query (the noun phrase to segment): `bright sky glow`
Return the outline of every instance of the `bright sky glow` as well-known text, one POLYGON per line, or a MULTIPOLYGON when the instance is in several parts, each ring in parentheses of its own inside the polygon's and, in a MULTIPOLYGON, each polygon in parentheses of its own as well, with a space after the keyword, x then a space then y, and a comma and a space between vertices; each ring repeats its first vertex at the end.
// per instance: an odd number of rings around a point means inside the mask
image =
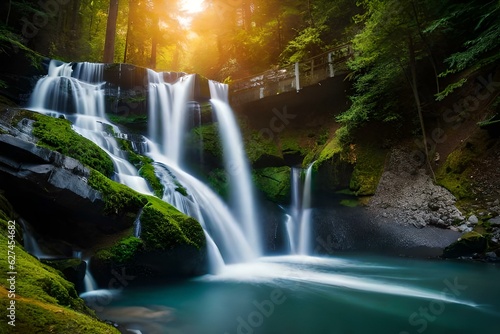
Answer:
POLYGON ((181 0, 181 10, 183 10, 190 14, 199 12, 203 10, 203 6, 204 0, 181 0))

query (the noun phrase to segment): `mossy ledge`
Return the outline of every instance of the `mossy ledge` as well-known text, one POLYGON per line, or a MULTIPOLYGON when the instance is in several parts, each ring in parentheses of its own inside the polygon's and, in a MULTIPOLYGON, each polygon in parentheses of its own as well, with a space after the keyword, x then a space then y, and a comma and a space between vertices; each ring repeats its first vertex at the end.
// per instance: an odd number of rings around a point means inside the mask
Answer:
POLYGON ((99 147, 91 141, 76 133, 71 127, 71 123, 66 119, 50 117, 45 115, 27 111, 20 111, 13 122, 22 118, 27 118, 35 121, 33 125, 33 135, 38 139, 37 145, 60 153, 78 160, 82 163, 97 170, 107 176, 112 175, 114 168, 113 163, 109 156, 99 147))
MULTIPOLYGON (((180 245, 189 245, 200 249, 205 246, 205 240, 202 228, 198 222, 193 218, 187 216, 182 213, 169 204, 155 197, 140 194, 122 184, 113 181, 107 178, 98 172, 93 170, 87 183, 93 188, 101 192, 105 203, 104 210, 106 215, 119 215, 117 216, 129 215, 135 217, 142 208, 141 220, 143 232, 142 238, 145 249, 152 250, 161 250, 170 249, 180 245)), ((141 247, 135 247, 137 250, 141 247)))
POLYGON ((159 278, 167 279, 177 277, 187 277, 206 273, 205 262, 206 241, 202 227, 194 218, 186 216, 169 204, 153 196, 140 194, 125 186, 108 179, 94 169, 88 183, 102 194, 105 204, 105 214, 122 217, 126 216, 130 223, 128 231, 121 239, 98 249, 92 258, 91 265, 94 276, 99 284, 108 284, 112 278, 111 273, 117 270, 123 270, 145 282, 159 278), (142 230, 140 238, 133 237, 131 223, 139 212, 142 230))
MULTIPOLYGON (((111 334, 120 333, 117 329, 97 319, 93 311, 86 306, 83 300, 79 298, 73 284, 65 280, 60 272, 42 263, 37 259, 26 252, 18 240, 15 248, 16 260, 16 296, 15 300, 16 314, 15 328, 17 333, 69 333, 82 334, 107 333, 111 334)), ((3 254, 7 254, 8 236, 7 228, 8 221, 17 218, 7 200, 0 193, 0 241, 3 254)), ((8 296, 9 290, 6 270, 2 270, 0 274, 0 306, 4 311, 9 306, 10 300, 8 296)), ((7 258, 2 256, 0 260, 2 269, 8 267, 7 258)), ((3 326, 7 326, 6 321, 3 326)))

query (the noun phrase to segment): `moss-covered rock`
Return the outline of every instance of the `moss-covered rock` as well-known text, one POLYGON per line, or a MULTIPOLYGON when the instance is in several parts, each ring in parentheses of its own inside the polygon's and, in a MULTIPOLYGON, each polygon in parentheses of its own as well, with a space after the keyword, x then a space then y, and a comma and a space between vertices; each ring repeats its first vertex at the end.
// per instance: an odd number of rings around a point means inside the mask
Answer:
POLYGON ((263 136, 256 132, 251 132, 250 133, 248 129, 244 136, 245 146, 245 150, 250 163, 254 168, 275 167, 279 167, 285 165, 285 162, 283 158, 283 155, 278 147, 275 142, 263 138, 263 136))
POLYGON ((444 164, 437 170, 436 175, 437 183, 450 191, 458 199, 470 199, 473 195, 470 188, 471 184, 469 175, 471 166, 470 162, 471 162, 476 154, 466 146, 454 151, 448 156, 444 164))
POLYGON ((86 265, 84 261, 80 259, 74 258, 69 258, 67 259, 42 259, 41 262, 59 271, 63 274, 65 279, 71 282, 76 286, 82 282, 84 278, 86 269, 86 265))
POLYGON ((134 151, 130 142, 131 141, 121 138, 116 138, 116 140, 122 150, 126 152, 127 156, 129 162, 133 164, 138 170, 139 175, 145 179, 153 191, 154 195, 162 199, 164 192, 164 187, 155 172, 152 159, 148 157, 139 154, 134 151))
POLYGON ((384 169, 385 162, 387 151, 376 146, 363 144, 357 144, 350 154, 355 160, 355 164, 349 185, 351 190, 354 191, 357 196, 364 196, 373 195, 376 190, 384 169))
POLYGON ((71 127, 71 123, 65 119, 55 118, 30 112, 29 117, 36 121, 33 125, 33 135, 38 138, 37 145, 53 150, 78 160, 84 164, 97 170, 108 177, 113 173, 114 169, 113 163, 109 156, 99 147, 91 141, 76 133, 71 127))
POLYGON ((103 261, 111 262, 115 264, 125 264, 131 261, 138 252, 142 250, 143 246, 143 241, 139 238, 133 236, 129 236, 122 239, 115 244, 111 247, 106 249, 101 249, 93 256, 103 261))
POLYGON ((206 243, 204 232, 199 223, 193 218, 186 216, 170 205, 152 196, 145 196, 148 202, 143 209, 140 217, 141 225, 141 237, 137 238, 130 235, 126 236, 109 246, 101 249, 92 257, 91 266, 96 280, 102 284, 109 284, 113 279, 112 273, 124 270, 132 277, 146 282, 150 279, 170 279, 176 277, 187 277, 206 273, 206 263, 205 259, 206 243))
POLYGON ((349 187, 349 183, 351 178, 353 167, 349 159, 349 156, 345 152, 337 137, 334 137, 325 145, 319 153, 317 160, 313 167, 317 172, 318 189, 329 192, 332 192, 349 187))
POLYGON ((167 203, 152 197, 148 197, 149 202, 144 208, 141 216, 141 220, 143 231, 141 237, 144 241, 146 249, 163 250, 172 249, 181 245, 189 245, 200 249, 205 246, 205 239, 203 230, 198 222, 194 218, 186 216, 167 203))
POLYGON ((192 130, 196 141, 202 143, 203 150, 205 154, 209 154, 216 158, 222 159, 223 155, 221 141, 218 130, 218 126, 216 122, 211 124, 208 124, 197 127, 192 130))
MULTIPOLYGON (((42 263, 25 251, 21 244, 16 243, 14 250, 16 258, 15 265, 16 276, 15 293, 16 320, 15 324, 16 332, 23 333, 40 333, 44 332, 65 333, 120 333, 116 329, 102 322, 95 317, 94 312, 86 306, 83 300, 79 298, 73 284, 65 280, 59 271, 42 263)), ((7 255, 8 236, 7 230, 8 220, 4 219, 13 213, 4 211, 7 201, 0 195, 1 202, 0 213, 0 247, 3 253, 7 255)), ((0 275, 0 307, 5 310, 10 304, 9 290, 7 270, 1 270, 0 275)), ((0 261, 2 268, 8 268, 7 257, 1 256, 0 261)))
POLYGON ((253 175, 254 182, 257 188, 265 195, 267 199, 276 203, 281 203, 289 201, 290 197, 290 190, 291 186, 290 181, 291 168, 287 166, 281 167, 271 167, 254 170, 253 175))
POLYGON ((229 194, 229 190, 228 177, 227 172, 221 168, 217 168, 210 171, 208 175, 208 182, 210 186, 217 194, 223 198, 227 198, 229 194))
POLYGON ((472 231, 465 234, 455 242, 449 246, 444 249, 443 254, 443 258, 456 258, 464 256, 471 256, 477 253, 483 253, 487 250, 488 246, 488 240, 487 236, 476 231, 472 231))
POLYGON ((97 171, 92 169, 88 183, 90 186, 101 193, 103 197, 105 205, 103 214, 120 216, 129 215, 133 220, 138 212, 147 202, 147 199, 142 195, 136 192, 130 188, 122 184, 112 181, 97 171))

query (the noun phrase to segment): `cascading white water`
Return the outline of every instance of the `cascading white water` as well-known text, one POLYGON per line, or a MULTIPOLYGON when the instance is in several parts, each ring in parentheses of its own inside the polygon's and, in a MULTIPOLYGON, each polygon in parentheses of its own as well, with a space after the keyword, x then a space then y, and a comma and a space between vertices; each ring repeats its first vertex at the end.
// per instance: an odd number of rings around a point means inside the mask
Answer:
POLYGON ((88 260, 82 260, 84 261, 86 265, 86 269, 84 279, 84 288, 85 292, 90 292, 98 289, 97 283, 95 281, 89 269, 90 260, 86 259, 88 260))
MULTIPOLYGON (((149 70, 148 75, 150 81, 149 88, 149 136, 154 142, 149 143, 150 151, 148 155, 158 162, 155 169, 165 188, 163 199, 174 206, 182 212, 197 219, 203 227, 207 238, 208 252, 212 272, 216 272, 227 262, 244 262, 255 258, 260 255, 260 244, 255 226, 256 224, 252 193, 248 169, 246 169, 245 186, 240 186, 240 194, 244 194, 243 198, 235 202, 237 209, 235 215, 223 201, 205 184, 183 170, 182 155, 186 122, 188 116, 188 104, 193 97, 193 88, 194 76, 187 76, 173 84, 165 83, 161 74, 149 70), (178 186, 172 178, 176 178, 186 189, 189 195, 186 196, 177 191, 178 186), (243 201, 250 203, 249 207, 244 207, 243 201), (245 225, 244 230, 238 223, 245 225)), ((220 99, 223 94, 212 100, 215 105, 214 109, 221 110, 218 119, 223 119, 221 133, 231 132, 231 138, 223 140, 222 144, 225 156, 229 156, 232 163, 236 166, 245 167, 243 147, 236 123, 229 114, 233 112, 227 107, 227 91, 224 104, 220 99)), ((220 92, 215 90, 212 96, 216 96, 220 92)), ((242 184, 240 179, 237 184, 242 184)))
POLYGON ((257 212, 254 201, 254 191, 250 171, 238 125, 235 118, 232 110, 228 103, 228 89, 227 85, 212 81, 209 81, 210 92, 212 97, 211 101, 218 125, 223 148, 225 165, 229 178, 231 202, 235 208, 235 215, 243 225, 245 233, 251 244, 259 255, 261 254, 261 238, 258 227, 256 213, 257 212))
POLYGON ((100 146, 110 157, 113 161, 115 169, 115 179, 120 182, 141 193, 152 194, 145 180, 138 176, 137 170, 126 160, 114 137, 108 133, 110 128, 116 136, 120 134, 119 129, 108 122, 105 118, 105 110, 103 82, 102 83, 104 64, 83 63, 71 64, 52 60, 49 65, 48 75, 38 81, 30 98, 28 108, 38 112, 54 116, 62 115, 72 121, 74 130, 78 133, 100 146))
POLYGON ((301 181, 301 177, 302 169, 296 167, 292 168, 291 177, 291 183, 292 201, 290 209, 290 214, 286 215, 287 219, 285 225, 289 239, 291 254, 310 255, 311 253, 311 215, 312 211, 311 204, 311 199, 312 169, 314 162, 305 170, 305 178, 303 184, 301 181))
POLYGON ((307 168, 304 184, 302 199, 300 225, 300 231, 299 246, 298 250, 299 254, 304 255, 310 255, 311 251, 311 216, 312 210, 311 206, 312 192, 312 169, 314 162, 307 168))
POLYGON ((193 94, 195 75, 187 75, 182 77, 173 85, 166 83, 163 78, 163 74, 148 70, 149 88, 148 114, 149 118, 148 123, 150 138, 160 145, 161 152, 174 164, 182 166, 182 156, 185 139, 184 139, 188 106, 187 102, 192 98, 193 94))
MULTIPOLYGON (((183 170, 183 154, 189 103, 193 98, 195 75, 185 75, 172 84, 164 82, 163 74, 149 70, 148 74, 149 82, 148 109, 149 117, 148 132, 152 141, 146 140, 147 154, 157 162, 155 168, 157 173, 165 187, 164 200, 183 212, 197 219, 204 229, 207 241, 207 249, 212 272, 216 272, 227 263, 243 262, 251 260, 261 255, 261 249, 253 200, 253 193, 247 164, 240 135, 231 110, 227 104, 227 89, 225 85, 217 87, 212 81, 212 101, 219 121, 220 131, 224 136, 222 141, 227 167, 234 176, 230 181, 233 185, 235 195, 231 203, 235 205, 234 212, 215 192, 202 182, 183 170), (188 196, 177 191, 180 185, 186 189, 188 196)), ((117 180, 140 192, 151 193, 145 181, 137 175, 137 171, 124 157, 109 129, 115 135, 120 135, 119 130, 105 119, 104 96, 102 77, 103 65, 86 63, 68 64, 52 61, 49 67, 49 75, 38 81, 30 101, 30 109, 55 116, 62 115, 73 121, 75 131, 96 143, 107 152, 114 161, 117 180)))

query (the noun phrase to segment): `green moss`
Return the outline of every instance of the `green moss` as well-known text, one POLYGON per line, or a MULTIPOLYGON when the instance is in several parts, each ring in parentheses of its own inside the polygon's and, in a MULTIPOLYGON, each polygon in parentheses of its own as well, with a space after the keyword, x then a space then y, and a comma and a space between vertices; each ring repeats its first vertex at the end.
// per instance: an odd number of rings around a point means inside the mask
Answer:
POLYGON ((111 215, 112 214, 116 215, 131 214, 135 215, 147 202, 147 199, 143 196, 126 186, 113 181, 107 178, 97 171, 93 170, 92 171, 87 183, 92 187, 102 193, 105 204, 105 209, 104 207, 105 214, 111 215))
POLYGON ((139 124, 147 123, 147 116, 145 115, 139 115, 123 116, 107 113, 107 117, 112 123, 117 124, 121 124, 125 125, 136 124, 141 123, 139 124))
POLYGON ((108 176, 112 174, 114 170, 113 163, 111 159, 102 149, 92 142, 73 131, 70 122, 64 119, 50 117, 44 115, 31 113, 30 118, 36 121, 33 126, 33 133, 38 139, 37 145, 56 151, 76 159, 86 165, 91 167, 108 176))
POLYGON ((373 195, 376 190, 384 169, 385 162, 387 151, 376 146, 361 143, 356 146, 353 153, 355 157, 356 161, 350 182, 350 189, 354 191, 357 195, 362 196, 373 195))
POLYGON ((156 175, 155 172, 154 166, 149 163, 144 165, 139 169, 139 175, 145 179, 151 187, 153 189, 154 195, 158 197, 158 198, 162 198, 164 193, 164 186, 156 175))
POLYGON ((193 246, 199 249, 205 246, 205 239, 203 230, 198 222, 194 219, 183 214, 167 203, 160 200, 154 197, 148 196, 149 203, 144 207, 141 217, 142 231, 141 237, 143 240, 147 249, 164 250, 170 250, 178 246, 187 245, 193 246))
POLYGON ((227 198, 229 191, 228 177, 227 173, 224 169, 218 168, 209 172, 208 177, 208 182, 211 188, 223 198, 227 198))
POLYGON ((153 161, 151 158, 135 153, 129 141, 122 138, 116 138, 116 140, 119 145, 120 149, 121 149, 127 152, 127 157, 129 162, 139 169, 138 174, 145 179, 153 190, 154 195, 162 199, 164 192, 164 186, 156 175, 155 170, 153 164, 152 166, 153 161))
POLYGON ((245 149, 249 162, 252 164, 260 160, 265 156, 271 157, 275 157, 281 160, 283 157, 277 145, 273 141, 264 139, 263 136, 256 132, 252 132, 248 133, 244 136, 245 144, 245 149))
POLYGON ((301 137, 301 134, 288 133, 281 135, 280 139, 281 151, 284 153, 291 154, 295 154, 303 156, 307 155, 308 151, 307 148, 300 144, 299 141, 301 137))
POLYGON ((204 125, 194 128, 192 131, 195 136, 195 140, 203 142, 203 150, 218 158, 223 158, 223 152, 221 144, 221 141, 218 130, 218 126, 215 122, 211 124, 204 125))
POLYGON ((343 199, 340 201, 340 205, 347 207, 351 207, 351 208, 359 206, 359 202, 358 199, 343 199))
POLYGON ((444 164, 437 170, 436 175, 437 183, 450 191, 458 199, 463 200, 472 198, 472 193, 470 188, 471 184, 469 175, 470 175, 471 162, 475 155, 472 151, 464 147, 453 152, 448 156, 444 164))
POLYGON ((94 256, 105 261, 110 261, 116 264, 124 264, 132 260, 135 255, 141 250, 143 246, 143 242, 141 239, 131 236, 122 239, 111 247, 106 249, 100 250, 94 256))
POLYGON ((286 202, 289 198, 290 192, 290 178, 291 168, 287 166, 282 167, 271 167, 253 170, 253 178, 254 182, 257 188, 264 193, 267 198, 272 201, 278 203, 286 202))
POLYGON ((326 145, 320 152, 317 160, 313 168, 317 169, 324 162, 330 159, 336 154, 341 154, 343 150, 343 149, 337 137, 335 137, 329 141, 326 145))
POLYGON ((462 236, 455 242, 449 246, 444 249, 443 253, 443 257, 448 258, 454 258, 462 256, 471 256, 476 253, 483 253, 487 250, 488 246, 488 240, 486 236, 476 231, 472 231, 467 233, 462 236))

